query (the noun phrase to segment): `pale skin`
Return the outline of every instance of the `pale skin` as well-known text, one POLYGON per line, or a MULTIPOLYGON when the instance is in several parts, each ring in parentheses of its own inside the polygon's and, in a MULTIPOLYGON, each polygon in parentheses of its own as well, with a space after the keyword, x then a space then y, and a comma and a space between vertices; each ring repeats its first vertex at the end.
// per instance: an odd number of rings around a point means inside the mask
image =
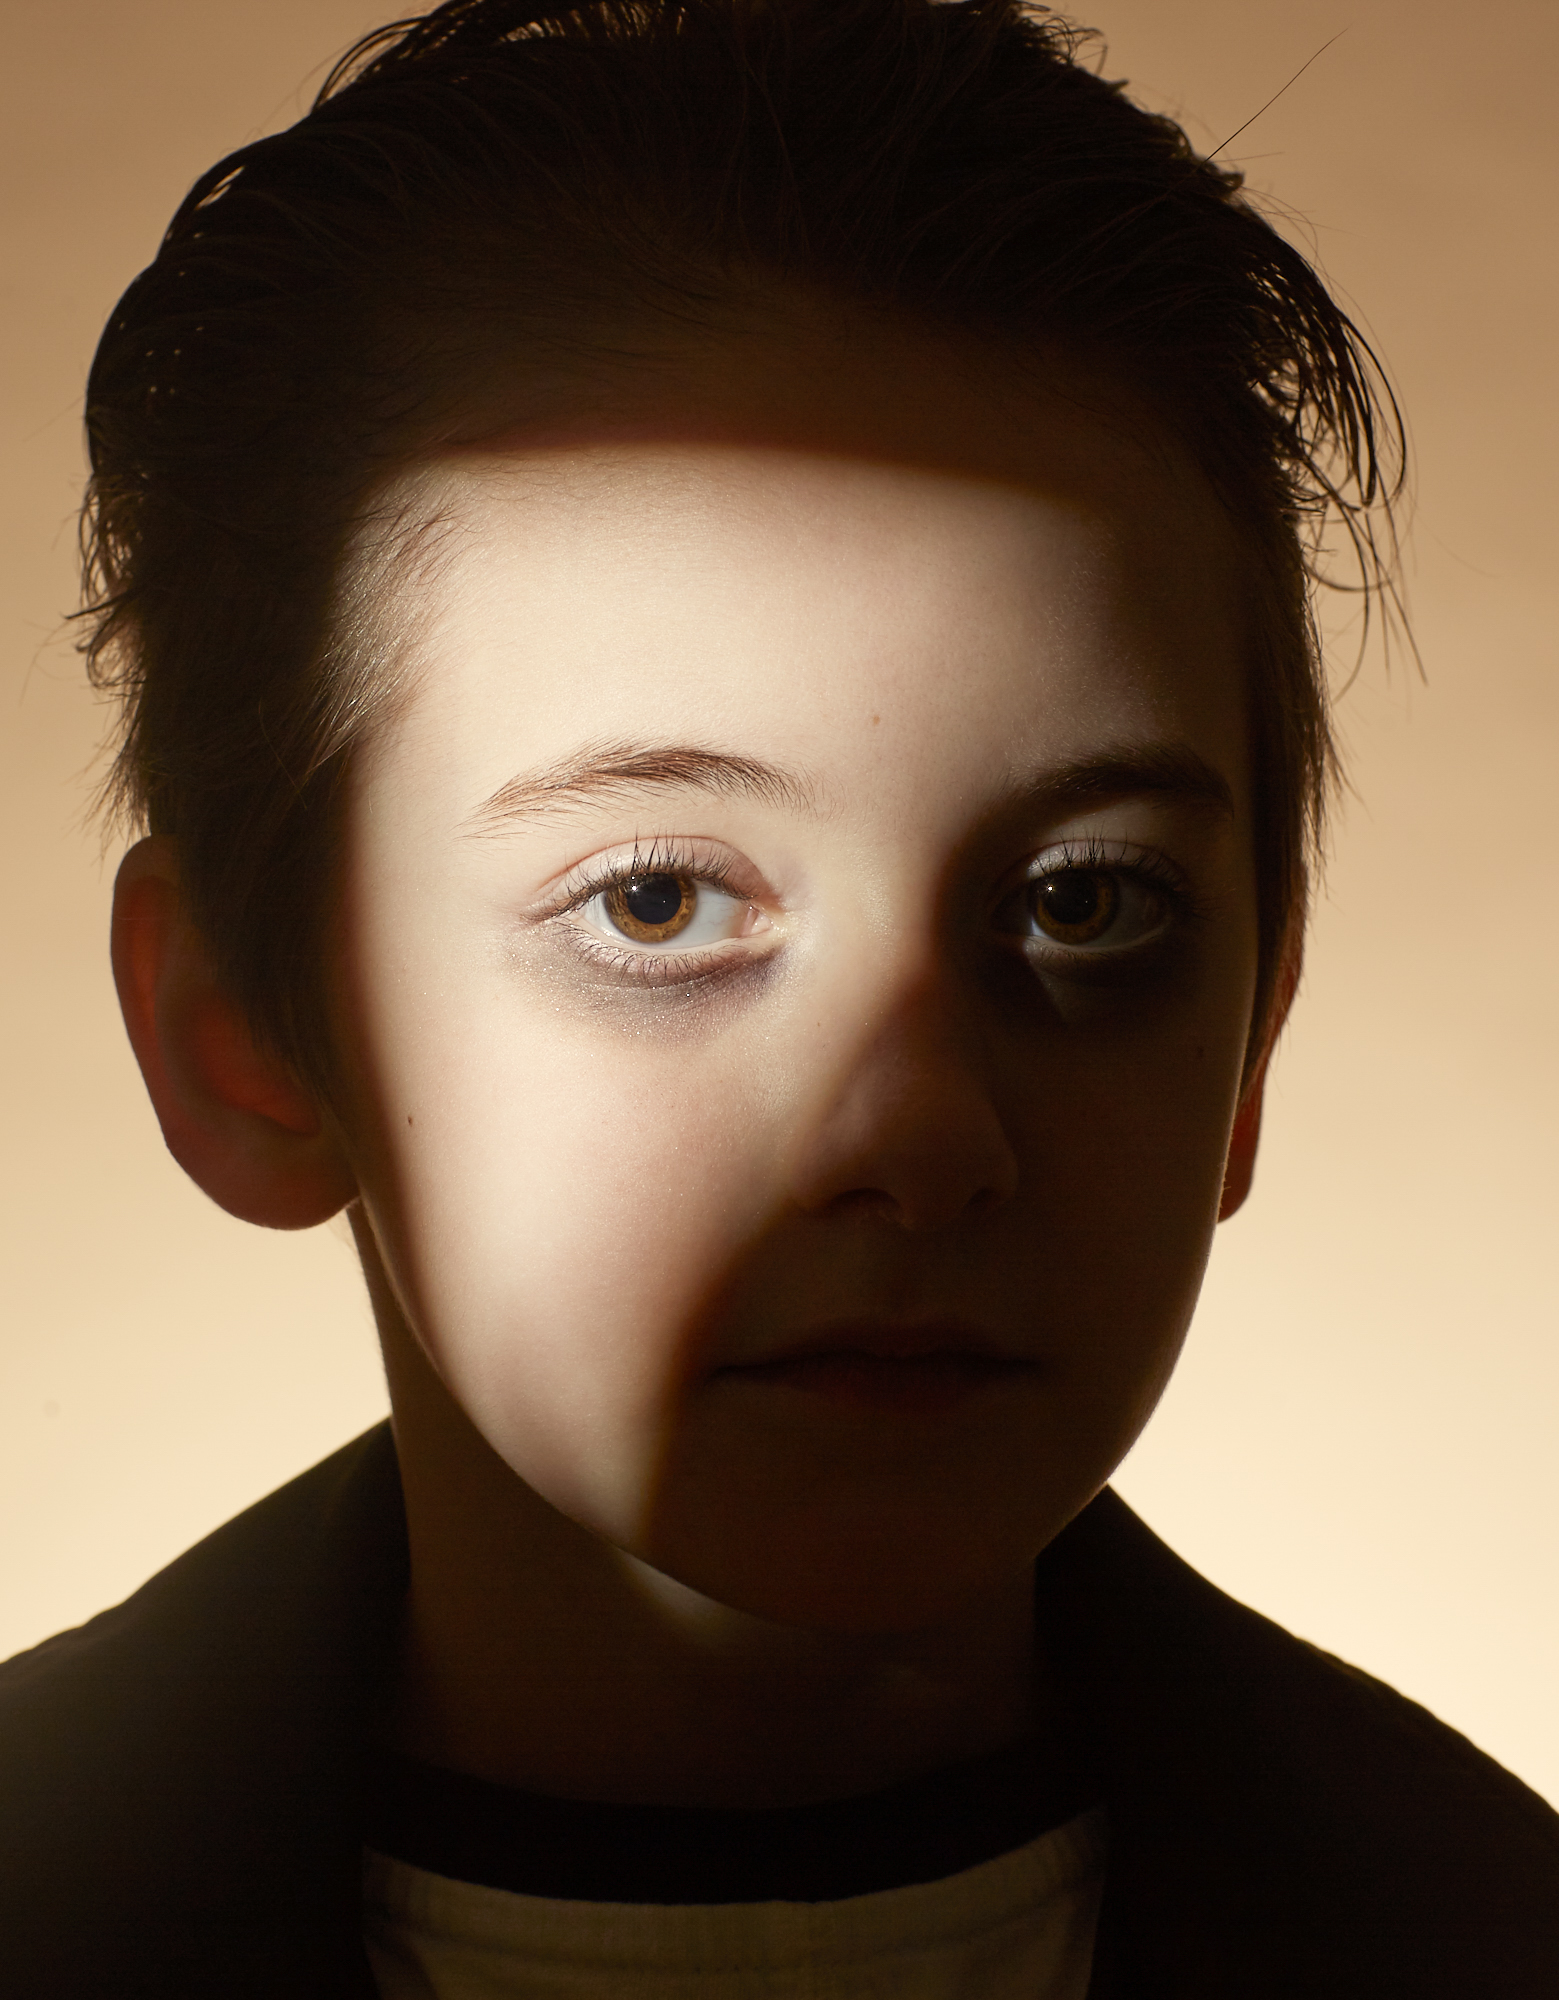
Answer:
POLYGON ((116 896, 115 966, 130 1033, 172 1151, 215 1200, 251 1221, 296 1228, 349 1208, 382 1332, 414 1567, 390 1739, 425 1758, 533 1789, 596 1799, 759 1805, 858 1793, 1019 1738, 1065 1731, 1032 1640, 1032 1559, 1101 1487, 1148 1417, 1180 1350, 1216 1222, 1244 1200, 1255 1161, 1263 1065, 1245 1075, 1257 952, 1237 541, 1195 469, 1117 396, 993 393, 928 340, 738 356, 693 409, 663 383, 637 413, 422 466, 398 498, 444 525, 386 613, 407 648, 410 696, 357 765, 333 979, 342 1086, 325 1107, 255 1048, 181 911, 176 846, 150 839, 126 857, 116 896), (825 1357, 776 1366, 807 1341, 825 1357))

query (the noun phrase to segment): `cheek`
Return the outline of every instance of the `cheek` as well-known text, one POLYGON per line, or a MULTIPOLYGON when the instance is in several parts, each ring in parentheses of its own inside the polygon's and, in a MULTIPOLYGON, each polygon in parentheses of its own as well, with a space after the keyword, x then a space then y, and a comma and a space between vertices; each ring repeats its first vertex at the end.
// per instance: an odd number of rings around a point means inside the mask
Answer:
POLYGON ((1076 1330, 1073 1350, 1079 1363, 1118 1377, 1162 1346, 1173 1359, 1194 1305, 1214 1231, 1248 1025, 1252 977, 1244 953, 1229 952, 1226 963, 1208 963, 1192 986, 1139 1030, 1070 1028, 1017 1081, 1016 1106, 1028 1199, 1026 1217, 1013 1217, 1014 1263, 1023 1265, 1029 1290, 1076 1330))
POLYGON ((1052 1076, 1044 1104, 1035 1109, 1041 1185, 1026 1246, 1031 1286, 1057 1324, 1068 1329, 1067 1367, 1119 1391, 1162 1350, 1172 1360, 1190 1320, 1214 1232, 1227 1126, 1222 1080, 1192 1034, 1166 1051, 1170 1065, 1117 1058, 1097 1068, 1085 1059, 1052 1076))
POLYGON ((459 993, 444 989, 429 1006, 405 1009, 384 1024, 372 1056, 384 1151, 366 1198, 403 1311, 444 1380, 490 1445, 556 1506, 603 1526, 630 1504, 688 1361, 687 1344, 709 1297, 773 1203, 774 1148, 766 1144, 760 1095, 734 1049, 654 1034, 609 1039, 509 991, 459 993))

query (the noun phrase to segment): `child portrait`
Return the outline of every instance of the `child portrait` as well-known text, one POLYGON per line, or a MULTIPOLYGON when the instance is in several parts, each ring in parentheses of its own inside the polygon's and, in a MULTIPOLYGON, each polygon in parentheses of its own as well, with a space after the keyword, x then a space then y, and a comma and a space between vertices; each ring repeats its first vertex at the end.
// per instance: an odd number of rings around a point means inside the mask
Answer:
MULTIPOLYGON (((1501 69, 1457 69, 1452 16, 1390 7, 1297 32, 1276 10, 1123 8, 1095 25, 1025 0, 456 0, 390 23, 345 7, 196 21, 165 0, 167 34, 106 16, 81 103, 184 106, 177 144, 153 133, 131 234, 104 154, 77 168, 72 213, 110 215, 67 384, 28 434, 81 483, 78 584, 17 658, 18 834, 17 1082, 22 1253, 15 1355, 17 1626, 0 1665, 0 1960, 29 1995, 740 1997, 1533 1996, 1559 1992, 1552 1429, 1551 907, 1538 827, 1556 710, 1531 473, 1489 447, 1542 457, 1550 410, 1530 334, 1490 326, 1489 293, 1539 319, 1548 271, 1532 219, 1458 130, 1458 94, 1531 176, 1541 143, 1495 115, 1501 69), (1442 99, 1385 148, 1353 131, 1395 60, 1442 99), (79 920, 103 959, 35 1045, 79 920)), ((59 483, 24 497, 72 555, 59 483)))

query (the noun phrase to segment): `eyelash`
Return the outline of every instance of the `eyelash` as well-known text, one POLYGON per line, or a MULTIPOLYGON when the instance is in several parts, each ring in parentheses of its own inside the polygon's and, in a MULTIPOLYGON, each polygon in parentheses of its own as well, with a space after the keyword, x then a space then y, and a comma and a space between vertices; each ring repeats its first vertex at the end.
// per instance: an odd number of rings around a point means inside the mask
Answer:
POLYGON ((1111 843, 1096 835, 1064 841, 1044 850, 1020 877, 1023 886, 1062 872, 1105 873, 1126 877, 1146 884, 1167 903, 1178 919, 1195 920, 1205 912, 1185 873, 1166 856, 1150 850, 1122 859, 1119 843, 1111 843))
MULTIPOLYGON (((656 840, 645 850, 635 843, 630 860, 616 861, 588 876, 567 878, 562 889, 565 898, 552 914, 562 918, 585 909, 595 898, 636 875, 660 873, 687 875, 701 886, 737 898, 752 900, 747 891, 737 886, 731 864, 715 856, 697 854, 687 846, 656 840)), ((724 954, 706 946, 695 951, 644 953, 590 936, 578 931, 576 948, 587 958, 621 976, 647 985, 688 984, 691 979, 713 973, 724 954)))
POLYGON ((595 897, 631 877, 657 873, 686 874, 702 885, 733 896, 742 893, 733 887, 733 870, 723 861, 696 856, 689 849, 657 840, 645 851, 635 843, 630 861, 614 863, 591 876, 566 880, 564 890, 567 900, 558 908, 561 915, 583 908, 595 897))
POLYGON ((999 910, 1036 884, 1061 873, 1102 874, 1138 886, 1161 908, 1162 918, 1146 934, 1119 944, 1072 943, 1037 932, 1012 937, 1012 945, 1036 976, 1090 984, 1110 984, 1150 976, 1206 920, 1207 908, 1182 869, 1164 854, 1151 850, 1122 853, 1123 844, 1094 835, 1063 840, 1040 852, 998 902, 999 910))
MULTIPOLYGON (((1140 944, 1094 950, 1053 941, 1024 941, 1031 955, 1080 965, 1086 961, 1128 963, 1165 941, 1164 932, 1194 926, 1206 913, 1183 871, 1164 855, 1148 850, 1123 859, 1119 846, 1096 835, 1063 841, 1043 851, 1005 895, 1060 872, 1106 873, 1140 882, 1167 905, 1168 922, 1140 944)), ((734 868, 716 855, 700 854, 687 845, 656 839, 644 850, 636 842, 630 858, 565 881, 553 917, 570 916, 632 876, 657 873, 682 874, 719 893, 750 900, 750 892, 736 884, 734 868)), ((575 946, 585 956, 626 979, 649 985, 680 984, 713 973, 726 955, 708 947, 684 953, 643 953, 580 932, 575 946)))

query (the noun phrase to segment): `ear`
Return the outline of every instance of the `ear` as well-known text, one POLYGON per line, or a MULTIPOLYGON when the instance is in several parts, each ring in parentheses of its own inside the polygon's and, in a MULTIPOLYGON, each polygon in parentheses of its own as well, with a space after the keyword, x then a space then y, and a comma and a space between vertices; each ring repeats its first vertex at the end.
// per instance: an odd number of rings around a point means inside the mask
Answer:
POLYGON ((258 1048, 240 1007, 219 984, 185 907, 174 841, 153 836, 132 846, 117 872, 112 919, 112 967, 127 1030, 170 1152, 196 1183, 227 1212, 273 1228, 305 1228, 330 1218, 357 1195, 356 1181, 333 1123, 281 1062, 258 1048))
POLYGON ((1231 1133, 1217 1220, 1222 1222, 1237 1212, 1248 1196, 1253 1180, 1261 1123, 1267 1058, 1265 1054, 1241 1096, 1231 1133))
POLYGON ((1236 1213, 1248 1197, 1253 1180, 1260 1135, 1267 1068, 1296 994, 1302 963, 1302 939, 1296 935, 1283 951, 1262 1040, 1261 1053, 1242 1092, 1231 1131, 1218 1215, 1220 1223, 1236 1213))

